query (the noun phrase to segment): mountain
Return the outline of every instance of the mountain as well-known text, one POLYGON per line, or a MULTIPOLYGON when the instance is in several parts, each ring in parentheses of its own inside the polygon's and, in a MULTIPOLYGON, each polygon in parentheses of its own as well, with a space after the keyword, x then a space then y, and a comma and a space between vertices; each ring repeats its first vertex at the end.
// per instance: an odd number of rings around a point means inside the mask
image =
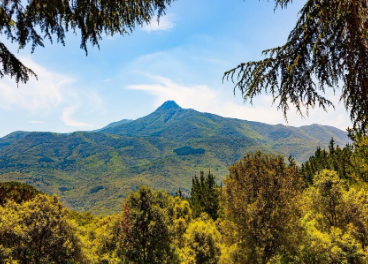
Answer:
POLYGON ((211 170, 218 179, 222 180, 227 172, 227 167, 243 157, 246 152, 259 150, 286 155, 292 155, 299 162, 305 161, 315 150, 317 146, 326 147, 332 136, 337 144, 344 145, 348 142, 347 133, 330 126, 315 125, 299 127, 293 127, 281 125, 272 125, 219 116, 182 108, 172 101, 167 101, 154 112, 144 117, 134 120, 124 120, 116 122, 94 132, 77 132, 65 134, 42 132, 14 132, 0 139, 0 181, 16 180, 30 184, 47 193, 57 193, 68 206, 78 210, 89 210, 95 213, 107 213, 119 211, 124 197, 131 190, 135 190, 142 184, 175 192, 179 187, 188 194, 191 183, 191 178, 201 170, 211 170))
POLYGON ((133 120, 128 119, 125 119, 109 124, 106 126, 100 129, 93 131, 96 132, 100 132, 104 130, 116 127, 122 125, 132 122, 133 120))

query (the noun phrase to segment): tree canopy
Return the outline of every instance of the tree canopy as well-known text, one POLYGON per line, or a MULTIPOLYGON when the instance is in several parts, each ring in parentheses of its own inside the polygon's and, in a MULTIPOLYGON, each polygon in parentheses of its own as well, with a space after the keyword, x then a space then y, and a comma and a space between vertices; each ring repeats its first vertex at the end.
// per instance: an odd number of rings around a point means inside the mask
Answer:
POLYGON ((53 195, 40 194, 36 189, 28 185, 12 182, 0 183, 0 190, 6 194, 0 206, 0 263, 78 263, 83 264, 112 263, 178 263, 185 264, 208 263, 218 264, 231 263, 368 263, 368 186, 366 179, 368 159, 368 137, 355 133, 353 147, 339 148, 332 139, 328 150, 317 149, 316 153, 301 169, 290 157, 288 165, 283 157, 260 152, 249 154, 231 166, 223 186, 218 188, 211 173, 193 179, 192 194, 195 198, 194 202, 179 196, 174 197, 165 191, 152 189, 145 185, 128 195, 123 203, 122 212, 104 217, 69 210, 53 195), (220 200, 219 206, 214 207, 220 212, 215 222, 211 217, 213 207, 207 205, 210 198, 220 200), (192 217, 199 204, 200 213, 199 217, 192 217), (218 190, 219 197, 210 194, 218 190), (344 154, 349 159, 340 159, 344 154))
MULTIPOLYGON (((141 26, 145 23, 149 23, 158 9, 158 16, 163 15, 167 7, 174 0, 139 0, 135 1, 127 0, 120 1, 110 0, 30 0, 26 1, 16 0, 2 0, 0 3, 0 35, 5 37, 12 42, 18 44, 19 49, 24 49, 27 45, 31 45, 32 53, 37 46, 44 47, 44 39, 49 39, 52 43, 55 36, 57 41, 65 45, 66 32, 72 30, 81 35, 81 42, 80 47, 87 53, 87 42, 89 42, 94 46, 99 46, 99 41, 104 32, 106 35, 127 34, 133 31, 137 25, 141 26)), ((0 40, 0 77, 3 78, 6 74, 15 79, 17 83, 22 82, 26 83, 30 76, 36 76, 35 72, 28 68, 13 54, 9 50, 4 43, 0 40)))
MULTIPOLYGON (((259 61, 251 61, 240 64, 236 67, 224 73, 224 79, 231 80, 235 83, 234 90, 239 89, 244 99, 252 101, 254 97, 263 92, 270 93, 273 97, 274 101, 283 112, 286 119, 291 104, 296 107, 298 113, 302 115, 310 109, 318 106, 324 109, 334 104, 325 96, 325 90, 330 89, 334 90, 341 88, 341 98, 350 114, 355 127, 361 130, 366 130, 368 123, 368 70, 366 63, 368 56, 368 0, 340 0, 318 1, 308 0, 300 11, 297 23, 290 33, 286 43, 279 47, 269 49, 262 52, 265 58, 259 61)), ((286 8, 292 0, 275 0, 277 7, 286 8)))

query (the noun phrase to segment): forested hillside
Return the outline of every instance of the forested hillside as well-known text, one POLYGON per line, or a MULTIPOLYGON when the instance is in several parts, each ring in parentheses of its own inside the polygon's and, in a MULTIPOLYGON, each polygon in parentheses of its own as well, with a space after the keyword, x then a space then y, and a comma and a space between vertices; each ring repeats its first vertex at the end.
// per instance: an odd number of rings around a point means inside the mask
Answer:
POLYGON ((333 137, 337 144, 344 145, 348 142, 347 133, 332 127, 316 125, 297 128, 280 125, 269 125, 260 123, 222 117, 189 109, 183 109, 172 101, 168 101, 151 114, 136 120, 123 120, 107 126, 96 132, 77 132, 69 134, 63 134, 44 132, 14 132, 0 140, 0 181, 10 181, 15 180, 30 184, 49 194, 55 193, 70 207, 79 210, 90 210, 95 213, 109 213, 118 211, 123 200, 130 190, 136 190, 143 184, 156 189, 161 188, 173 193, 180 187, 184 193, 189 194, 191 177, 200 171, 211 169, 221 182, 227 173, 227 167, 243 157, 245 153, 259 150, 294 157, 298 164, 308 159, 314 152, 316 147, 327 148, 329 140, 333 137))
POLYGON ((72 211, 61 204, 57 196, 50 196, 40 193, 31 186, 12 182, 0 184, 0 261, 14 263, 291 263, 366 263, 368 259, 368 186, 367 168, 368 160, 368 137, 355 134, 353 144, 341 148, 331 140, 329 150, 317 149, 308 161, 299 166, 291 157, 286 163, 283 156, 258 152, 246 155, 229 168, 229 173, 222 184, 217 184, 214 174, 208 171, 193 177, 189 196, 184 196, 180 188, 174 196, 163 190, 153 190, 147 186, 140 186, 138 190, 131 192, 122 203, 120 213, 103 217, 72 211))

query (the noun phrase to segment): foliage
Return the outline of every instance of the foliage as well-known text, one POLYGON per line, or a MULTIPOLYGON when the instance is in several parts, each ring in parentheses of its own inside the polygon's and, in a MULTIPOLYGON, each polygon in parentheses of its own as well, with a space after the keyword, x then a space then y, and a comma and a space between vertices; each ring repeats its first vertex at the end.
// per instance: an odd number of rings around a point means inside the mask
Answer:
MULTIPOLYGON (((299 13, 298 21, 290 33, 286 43, 282 46, 263 51, 266 59, 244 63, 224 73, 224 78, 237 79, 234 89, 239 88, 244 98, 252 101, 254 97, 264 91, 271 93, 279 108, 283 111, 285 116, 292 104, 302 116, 305 107, 307 111, 317 105, 325 109, 333 104, 323 95, 326 89, 336 90, 342 82, 342 93, 341 98, 349 112, 355 127, 361 130, 366 130, 368 123, 368 74, 366 63, 368 56, 368 37, 367 22, 368 6, 366 0, 347 1, 339 0, 331 0, 327 1, 306 1, 299 13)), ((276 7, 286 8, 290 0, 276 0, 276 7)))
POLYGON ((189 146, 185 146, 185 147, 178 148, 173 150, 177 155, 184 155, 199 154, 203 154, 205 153, 205 149, 201 148, 193 148, 189 146))
POLYGON ((354 179, 348 179, 352 176, 355 169, 352 162, 353 150, 353 146, 349 144, 342 148, 338 146, 335 147, 333 139, 331 139, 329 146, 329 151, 323 150, 319 147, 318 147, 315 153, 303 164, 301 169, 305 179, 306 183, 310 184, 313 183, 313 179, 314 175, 324 169, 332 170, 337 171, 341 179, 347 179, 352 180, 354 179))
MULTIPOLYGON (((312 176, 313 181, 308 185, 304 185, 299 169, 291 157, 287 166, 283 157, 259 152, 249 154, 229 168, 229 174, 226 179, 224 187, 208 188, 216 185, 212 174, 193 179, 192 189, 196 194, 196 204, 178 196, 174 197, 164 191, 156 191, 146 186, 142 186, 136 191, 130 193, 124 201, 122 213, 105 216, 95 216, 89 212, 81 213, 64 208, 56 196, 37 194, 26 199, 19 199, 19 194, 35 189, 23 184, 10 183, 1 185, 9 187, 10 192, 16 189, 15 196, 7 193, 7 200, 0 208, 0 262, 9 263, 109 263, 113 264, 124 263, 290 263, 368 263, 368 198, 367 185, 358 177, 355 182, 348 180, 353 177, 348 173, 346 179, 342 179, 337 171, 321 169, 312 176), (197 205, 206 205, 208 201, 208 194, 219 188, 223 194, 220 204, 221 213, 215 222, 208 214, 203 213, 197 218, 192 217, 197 205)), ((364 137, 354 142, 354 154, 362 164, 367 164, 364 137)))
POLYGON ((302 223, 305 233, 301 250, 301 258, 305 262, 355 263, 365 263, 368 259, 368 252, 366 251, 368 226, 366 220, 368 216, 367 203, 368 195, 364 190, 358 191, 351 187, 348 187, 344 181, 340 179, 336 172, 327 170, 323 170, 315 176, 315 185, 305 192, 306 198, 309 202, 308 210, 303 219, 302 223))
MULTIPOLYGON (((156 10, 158 10, 159 16, 163 15, 164 11, 173 0, 151 0, 129 1, 116 1, 112 0, 102 1, 69 1, 56 0, 51 3, 47 0, 32 0, 25 2, 17 0, 2 0, 0 7, 0 34, 6 36, 11 42, 15 42, 21 49, 30 44, 33 52, 35 48, 39 46, 43 47, 46 38, 53 42, 53 36, 56 36, 56 40, 65 46, 66 34, 70 28, 75 32, 80 31, 81 39, 81 43, 80 47, 87 53, 87 42, 99 46, 99 41, 103 33, 110 35, 120 34, 124 35, 133 31, 137 25, 142 25, 150 22, 156 10)), ((7 75, 14 77, 17 83, 20 81, 26 83, 31 75, 36 76, 36 74, 25 66, 10 52, 4 44, 0 42, 0 57, 2 66, 0 69, 0 77, 7 75)))
POLYGON ((213 264, 218 263, 220 256, 221 252, 220 239, 221 236, 214 223, 212 219, 208 218, 205 214, 200 218, 196 219, 190 223, 186 232, 184 235, 185 242, 185 246, 181 250, 181 257, 182 263, 191 264, 213 264))
POLYGON ((192 210, 188 201, 180 198, 181 197, 175 197, 174 200, 175 203, 173 208, 168 213, 171 220, 172 221, 170 229, 173 234, 173 242, 177 248, 183 248, 184 246, 184 234, 187 230, 188 226, 191 222, 192 218, 192 210))
POLYGON ((34 198, 37 194, 41 194, 41 192, 35 188, 29 185, 20 183, 18 182, 2 182, 4 183, 0 183, 0 206, 4 206, 7 200, 12 200, 17 203, 21 203, 29 200, 34 198))
POLYGON ((121 226, 122 232, 121 242, 125 257, 129 262, 136 263, 173 263, 177 262, 177 257, 171 245, 172 237, 169 228, 168 208, 172 207, 174 202, 172 196, 165 192, 161 191, 154 191, 148 187, 141 186, 137 192, 129 194, 123 206, 123 217, 121 226))
POLYGON ((338 146, 335 146, 333 138, 331 139, 328 150, 322 150, 318 147, 314 155, 311 156, 306 162, 302 164, 301 170, 307 184, 313 183, 313 178, 315 174, 325 169, 335 171, 339 176, 342 179, 348 180, 350 182, 356 182, 361 181, 368 182, 368 171, 367 167, 368 153, 368 136, 360 136, 354 138, 353 144, 347 144, 343 149, 338 146))
POLYGON ((13 261, 20 263, 64 263, 78 261, 82 261, 81 246, 78 237, 74 235, 76 229, 76 225, 67 219, 66 211, 61 204, 56 196, 51 197, 39 194, 32 199, 19 204, 11 200, 7 202, 4 206, 0 206, 0 257, 2 262, 13 261))
POLYGON ((89 237, 85 241, 90 243, 90 251, 84 254, 89 254, 89 259, 95 261, 95 263, 121 263, 121 259, 122 257, 121 253, 123 249, 120 246, 121 230, 120 226, 121 220, 121 215, 110 215, 101 219, 94 225, 87 229, 89 237))
POLYGON ((314 153, 316 146, 327 147, 332 135, 336 144, 344 145, 348 142, 347 133, 332 127, 315 125, 296 128, 279 125, 268 125, 256 122, 225 118, 210 114, 201 113, 191 109, 183 109, 172 103, 164 105, 149 115, 126 124, 106 128, 99 132, 77 132, 69 134, 17 132, 0 139, 0 181, 20 181, 34 186, 44 192, 57 194, 63 202, 76 211, 90 211, 95 214, 105 214, 120 212, 123 198, 127 196, 130 190, 137 190, 140 185, 147 185, 155 189, 164 189, 173 194, 180 187, 184 194, 189 196, 192 177, 200 171, 210 168, 220 183, 228 172, 227 167, 244 156, 245 152, 260 150, 267 152, 293 156, 298 165, 314 153), (205 154, 178 156, 172 151, 183 146, 191 146, 206 149, 205 154), (93 193, 89 192, 97 185, 105 188, 93 193))
POLYGON ((210 171, 208 173, 205 178, 203 170, 200 173, 200 177, 195 176, 192 180, 191 195, 189 199, 191 207, 192 208, 194 217, 199 217, 203 213, 207 213, 214 221, 219 217, 220 205, 220 192, 219 187, 216 182, 215 178, 210 171))
POLYGON ((282 156, 267 155, 257 151, 255 154, 247 154, 244 159, 239 161, 229 168, 229 174, 225 180, 225 184, 223 192, 225 217, 235 224, 237 231, 234 235, 237 242, 239 251, 238 254, 239 261, 245 263, 266 263, 272 259, 277 253, 284 252, 284 254, 292 253, 298 241, 297 234, 298 236, 297 220, 301 215, 299 208, 299 195, 301 191, 301 184, 297 169, 293 166, 287 167, 282 156))

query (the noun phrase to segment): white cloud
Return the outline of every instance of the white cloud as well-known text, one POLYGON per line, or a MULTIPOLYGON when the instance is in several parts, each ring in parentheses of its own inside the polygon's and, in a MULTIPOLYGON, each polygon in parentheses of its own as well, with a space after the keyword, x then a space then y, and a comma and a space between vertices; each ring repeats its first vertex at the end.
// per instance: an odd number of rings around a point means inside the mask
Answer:
POLYGON ((161 17, 160 18, 158 23, 157 18, 157 17, 152 18, 151 22, 150 23, 143 26, 142 29, 143 30, 147 32, 156 31, 165 31, 173 29, 175 26, 174 19, 175 21, 175 16, 173 15, 165 15, 161 17))
MULTIPOLYGON (((41 115, 43 120, 56 120, 61 117, 61 122, 68 126, 79 127, 90 127, 90 124, 73 120, 75 116, 86 118, 92 114, 99 113, 106 113, 102 96, 94 89, 90 87, 76 86, 76 81, 73 77, 51 71, 41 66, 33 61, 29 58, 22 58, 22 62, 28 67, 32 69, 38 76, 38 80, 32 77, 26 84, 20 84, 17 86, 14 80, 7 77, 0 82, 0 108, 11 113, 23 113, 31 118, 39 119, 41 115)), ((31 121, 24 121, 29 124, 40 124, 44 121, 33 120, 31 121)))
POLYGON ((75 113, 76 107, 72 106, 71 107, 67 107, 63 109, 62 114, 62 119, 65 124, 65 125, 75 127, 89 127, 93 126, 91 124, 75 121, 72 116, 75 113))
POLYGON ((27 84, 19 84, 19 88, 15 83, 14 79, 6 78, 3 79, 0 84, 0 91, 1 95, 0 100, 0 108, 11 109, 19 108, 34 112, 42 110, 42 111, 51 109, 59 105, 63 99, 63 91, 64 87, 74 82, 74 79, 68 76, 52 72, 35 63, 30 59, 22 59, 23 63, 37 73, 38 80, 32 76, 27 84))
POLYGON ((36 120, 30 120, 32 121, 28 121, 27 124, 44 124, 45 122, 44 121, 36 120))
MULTIPOLYGON (((302 118, 296 114, 295 108, 292 107, 288 114, 288 124, 285 120, 281 111, 277 111, 277 106, 272 104, 272 97, 268 95, 260 95, 254 101, 253 106, 243 100, 239 100, 240 94, 238 93, 235 98, 229 89, 214 89, 204 85, 184 85, 178 84, 167 78, 160 76, 147 75, 152 79, 153 84, 147 84, 131 85, 126 88, 133 90, 139 90, 148 92, 156 97, 155 103, 155 107, 159 106, 164 102, 168 100, 175 100, 182 108, 192 108, 199 111, 213 113, 221 116, 237 118, 245 120, 262 122, 272 124, 280 124, 295 126, 300 126, 315 123, 334 126, 344 130, 350 125, 350 121, 343 106, 336 106, 336 111, 332 109, 327 113, 320 109, 311 109, 308 117, 302 118)), ((337 105, 339 102, 333 102, 337 105)))

